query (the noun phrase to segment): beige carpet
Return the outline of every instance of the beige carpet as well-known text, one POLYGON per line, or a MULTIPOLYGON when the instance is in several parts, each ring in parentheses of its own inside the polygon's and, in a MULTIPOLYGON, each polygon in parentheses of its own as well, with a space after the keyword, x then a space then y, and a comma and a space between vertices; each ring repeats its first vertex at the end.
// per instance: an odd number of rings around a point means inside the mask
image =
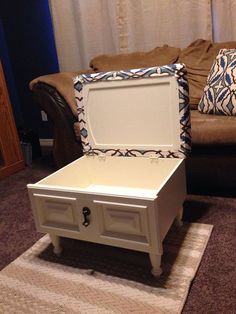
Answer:
POLYGON ((52 252, 50 241, 47 235, 40 239, 37 243, 0 272, 0 313, 25 313, 71 313, 123 313, 156 313, 180 313, 187 297, 190 285, 196 273, 213 227, 208 224, 185 224, 181 229, 172 229, 168 234, 164 244, 164 253, 162 261, 163 275, 157 280, 150 275, 150 265, 148 255, 144 253, 115 248, 68 239, 63 239, 64 252, 61 257, 56 257, 52 252))

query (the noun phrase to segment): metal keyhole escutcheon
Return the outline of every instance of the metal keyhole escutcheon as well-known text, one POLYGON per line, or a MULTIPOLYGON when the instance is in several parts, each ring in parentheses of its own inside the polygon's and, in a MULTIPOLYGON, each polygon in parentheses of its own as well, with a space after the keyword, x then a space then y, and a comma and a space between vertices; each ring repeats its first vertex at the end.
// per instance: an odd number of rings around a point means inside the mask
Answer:
POLYGON ((91 212, 89 208, 88 207, 84 207, 82 213, 83 211, 84 220, 82 224, 86 227, 89 225, 90 221, 88 216, 89 216, 91 212))

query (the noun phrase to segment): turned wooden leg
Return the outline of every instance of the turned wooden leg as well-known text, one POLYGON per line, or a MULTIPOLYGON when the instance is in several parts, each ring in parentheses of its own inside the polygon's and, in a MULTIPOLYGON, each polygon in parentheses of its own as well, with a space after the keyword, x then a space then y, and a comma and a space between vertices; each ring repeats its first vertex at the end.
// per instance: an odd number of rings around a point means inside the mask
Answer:
POLYGON ((53 252, 57 255, 59 256, 61 253, 62 252, 62 248, 60 244, 60 237, 56 235, 52 234, 50 234, 50 236, 52 243, 54 247, 53 252))
POLYGON ((161 264, 161 259, 162 255, 155 254, 153 253, 149 253, 150 261, 151 261, 152 269, 151 271, 152 273, 155 277, 159 277, 162 273, 162 270, 160 266, 161 264))
POLYGON ((182 219, 183 213, 183 208, 181 208, 177 215, 175 219, 175 226, 180 227, 183 225, 182 219))

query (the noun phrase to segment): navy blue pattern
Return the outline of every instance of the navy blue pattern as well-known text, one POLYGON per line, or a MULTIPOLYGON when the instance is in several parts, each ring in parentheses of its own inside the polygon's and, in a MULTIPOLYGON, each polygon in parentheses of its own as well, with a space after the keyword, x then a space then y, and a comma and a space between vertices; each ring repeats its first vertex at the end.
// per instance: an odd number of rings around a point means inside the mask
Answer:
POLYGON ((204 89, 204 93, 200 101, 198 106, 198 110, 203 113, 223 115, 236 115, 236 49, 222 49, 218 54, 212 66, 207 79, 207 84, 204 89))

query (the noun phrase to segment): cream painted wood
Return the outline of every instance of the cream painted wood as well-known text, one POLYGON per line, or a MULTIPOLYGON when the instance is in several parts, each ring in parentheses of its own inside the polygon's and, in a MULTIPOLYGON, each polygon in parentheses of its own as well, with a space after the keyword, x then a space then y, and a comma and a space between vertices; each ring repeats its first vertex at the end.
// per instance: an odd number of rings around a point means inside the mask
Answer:
POLYGON ((175 219, 175 226, 180 227, 183 225, 182 217, 183 215, 183 207, 181 207, 175 219))
POLYGON ((170 176, 168 180, 161 190, 159 191, 157 201, 158 215, 157 219, 159 223, 160 240, 162 241, 166 235, 166 230, 170 230, 169 229, 173 222, 173 217, 174 219, 178 216, 180 217, 181 213, 180 212, 185 198, 187 193, 186 189, 185 168, 184 161, 176 170, 174 175, 170 176))
POLYGON ((37 186, 48 188, 49 185, 54 190, 78 191, 92 193, 99 193, 118 194, 131 195, 132 193, 141 198, 149 196, 153 198, 160 189, 171 176, 183 161, 182 159, 174 158, 149 158, 137 157, 133 158, 129 157, 112 157, 108 156, 104 157, 96 156, 83 156, 75 161, 38 182, 37 186), (143 196, 141 192, 145 193, 143 196))
POLYGON ((127 149, 148 150, 177 151, 180 147, 179 96, 178 85, 175 76, 160 76, 149 79, 125 80, 96 82, 96 84, 84 84, 83 89, 83 99, 86 121, 86 125, 88 133, 88 141, 94 149, 127 149))
POLYGON ((37 229, 39 231, 50 234, 56 255, 60 253, 61 249, 59 237, 68 237, 108 245, 146 252, 149 254, 153 269, 152 273, 157 277, 161 272, 160 265, 163 252, 162 243, 171 225, 177 216, 180 218, 180 210, 186 194, 185 183, 185 168, 183 159, 156 159, 137 157, 133 158, 109 157, 101 158, 97 156, 90 157, 84 156, 35 184, 29 184, 28 189, 37 229), (83 224, 86 220, 83 212, 84 208, 89 208, 90 214, 86 216, 87 226, 83 224))
POLYGON ((42 208, 38 212, 39 224, 42 226, 65 228, 76 230, 78 229, 78 217, 77 202, 76 198, 71 197, 51 196, 49 195, 35 194, 35 200, 37 203, 37 208, 42 208))
POLYGON ((157 277, 161 275, 162 273, 162 268, 160 267, 161 263, 161 259, 162 255, 154 254, 155 253, 150 253, 149 255, 152 266, 152 271, 151 271, 154 276, 157 277))
POLYGON ((134 241, 146 244, 150 243, 150 238, 148 226, 148 219, 147 214, 148 206, 144 205, 130 204, 129 202, 123 203, 93 200, 96 205, 98 217, 99 231, 100 236, 104 238, 106 237, 124 239, 129 239, 130 241, 134 241))
POLYGON ((52 233, 48 234, 50 235, 51 240, 54 247, 53 252, 57 255, 59 256, 61 254, 62 250, 62 248, 60 242, 60 237, 52 233))

